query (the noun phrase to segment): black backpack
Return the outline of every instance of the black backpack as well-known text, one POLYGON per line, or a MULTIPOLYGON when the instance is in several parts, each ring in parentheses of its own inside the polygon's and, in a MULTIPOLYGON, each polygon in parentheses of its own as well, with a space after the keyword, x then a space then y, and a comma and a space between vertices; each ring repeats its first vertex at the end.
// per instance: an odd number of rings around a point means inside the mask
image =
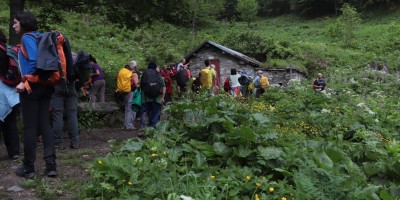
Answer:
POLYGON ((145 95, 151 98, 155 98, 162 94, 162 88, 163 90, 162 82, 162 78, 160 74, 154 69, 147 69, 143 74, 141 78, 141 86, 143 91, 145 95))
POLYGON ((77 56, 76 61, 74 64, 73 71, 73 73, 74 74, 70 73, 73 80, 77 80, 76 84, 76 88, 80 88, 89 80, 92 69, 93 68, 90 62, 92 59, 92 55, 87 53, 83 51, 79 51, 78 55, 77 56))
POLYGON ((241 78, 240 76, 238 80, 241 85, 249 85, 250 84, 250 80, 245 76, 241 76, 241 78))
POLYGON ((189 80, 186 70, 187 69, 182 68, 184 69, 179 70, 177 74, 176 75, 176 80, 178 85, 181 86, 185 86, 187 81, 189 80))

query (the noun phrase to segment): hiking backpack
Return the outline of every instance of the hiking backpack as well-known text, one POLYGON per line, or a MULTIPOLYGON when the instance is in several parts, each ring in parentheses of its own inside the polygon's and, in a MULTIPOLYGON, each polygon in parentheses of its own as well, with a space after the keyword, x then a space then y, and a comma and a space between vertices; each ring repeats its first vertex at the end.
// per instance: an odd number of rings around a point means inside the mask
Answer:
POLYGON ((10 86, 14 87, 20 83, 21 81, 21 74, 19 70, 18 57, 18 49, 19 48, 8 45, 7 46, 7 47, 0 45, 0 49, 4 51, 7 55, 9 59, 9 63, 8 68, 4 75, 0 76, 0 80, 4 83, 10 86))
POLYGON ((250 82, 249 78, 244 75, 241 75, 238 80, 241 85, 246 85, 250 84, 250 82))
POLYGON ((260 80, 260 88, 262 89, 266 89, 269 85, 269 81, 267 77, 266 76, 262 76, 260 80))
POLYGON ((68 81, 71 78, 78 81, 76 81, 75 86, 76 88, 80 88, 84 86, 89 80, 90 79, 90 75, 93 69, 93 67, 90 63, 91 59, 93 58, 91 54, 85 53, 87 52, 80 50, 77 55, 76 61, 73 65, 73 69, 72 72, 73 74, 68 73, 68 81))
POLYGON ((229 76, 225 79, 224 84, 224 89, 227 93, 230 89, 230 76, 229 76))
POLYGON ((202 87, 211 88, 212 86, 212 77, 211 70, 207 68, 205 68, 200 71, 200 79, 201 85, 202 87))
POLYGON ((183 68, 179 70, 175 76, 176 76, 176 81, 179 86, 185 86, 187 81, 189 80, 186 69, 183 68))
POLYGON ((141 78, 141 86, 143 91, 145 95, 151 98, 155 98, 162 94, 162 88, 163 90, 162 82, 162 78, 160 74, 154 69, 147 69, 143 74, 141 78))
MULTIPOLYGON (((36 39, 37 43, 38 50, 37 55, 37 70, 35 74, 31 74, 25 75, 22 78, 28 92, 32 91, 31 90, 28 82, 34 83, 38 83, 44 85, 50 86, 54 86, 62 82, 66 93, 68 93, 67 85, 68 81, 68 77, 72 79, 73 77, 73 61, 70 47, 69 43, 67 39, 61 32, 57 31, 53 31, 51 32, 47 32, 37 35, 30 33, 26 33, 36 39), (71 74, 67 76, 68 72, 71 74)), ((28 58, 28 54, 24 46, 22 44, 21 49, 22 53, 25 58, 28 58)))

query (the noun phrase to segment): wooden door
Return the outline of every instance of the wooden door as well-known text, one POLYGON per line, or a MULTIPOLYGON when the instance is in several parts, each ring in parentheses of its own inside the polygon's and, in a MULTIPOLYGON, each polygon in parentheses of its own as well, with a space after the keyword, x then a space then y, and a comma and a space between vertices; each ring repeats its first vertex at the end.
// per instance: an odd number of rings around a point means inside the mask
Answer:
POLYGON ((219 59, 210 59, 209 61, 211 66, 211 64, 214 64, 215 66, 216 75, 215 84, 216 86, 220 87, 220 63, 219 59))

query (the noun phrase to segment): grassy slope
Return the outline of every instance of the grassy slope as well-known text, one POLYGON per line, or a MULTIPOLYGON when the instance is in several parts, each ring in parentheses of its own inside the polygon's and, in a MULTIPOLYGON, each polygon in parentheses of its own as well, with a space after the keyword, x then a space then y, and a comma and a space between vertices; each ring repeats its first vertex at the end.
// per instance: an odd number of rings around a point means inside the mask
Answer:
MULTIPOLYGON (((259 20, 255 22, 258 26, 256 31, 278 43, 288 43, 288 49, 296 54, 292 58, 276 61, 275 64, 283 66, 295 65, 302 69, 311 68, 316 68, 327 74, 337 73, 339 69, 345 69, 359 67, 376 59, 388 63, 391 68, 398 68, 398 51, 385 52, 386 47, 391 41, 389 36, 391 28, 396 27, 400 15, 396 8, 388 12, 376 12, 363 15, 363 23, 355 33, 355 38, 352 42, 352 48, 344 49, 343 42, 340 38, 334 39, 330 38, 327 33, 327 27, 337 19, 327 17, 310 20, 306 20, 290 15, 259 20)), ((94 55, 100 64, 104 67, 109 79, 115 76, 119 68, 123 67, 130 59, 137 59, 140 66, 145 67, 145 62, 150 56, 163 57, 158 64, 167 64, 178 60, 196 46, 206 39, 210 39, 218 42, 222 41, 229 28, 243 30, 247 28, 245 24, 239 23, 231 24, 220 22, 213 22, 200 29, 194 37, 190 29, 176 27, 164 24, 158 24, 152 28, 146 27, 134 31, 117 27, 101 17, 75 13, 63 13, 66 20, 64 24, 53 25, 52 28, 60 30, 66 33, 70 40, 73 51, 84 50, 94 55)), ((0 14, 0 28, 5 29, 8 18, 8 10, 1 9, 0 14)), ((271 65, 274 61, 268 60, 265 65, 271 65)))

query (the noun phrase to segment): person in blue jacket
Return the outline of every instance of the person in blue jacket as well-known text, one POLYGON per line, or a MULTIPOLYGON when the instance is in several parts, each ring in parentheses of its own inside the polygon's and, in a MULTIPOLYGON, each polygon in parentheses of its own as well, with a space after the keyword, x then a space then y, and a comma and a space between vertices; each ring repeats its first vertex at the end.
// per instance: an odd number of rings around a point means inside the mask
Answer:
POLYGON ((40 36, 41 33, 36 30, 38 30, 36 17, 31 12, 23 12, 15 15, 13 27, 17 34, 21 35, 20 48, 24 48, 27 55, 23 55, 21 49, 18 54, 23 82, 22 82, 16 86, 16 90, 20 95, 20 102, 22 114, 22 118, 24 127, 23 133, 24 137, 24 154, 23 165, 15 170, 16 175, 27 178, 31 178, 35 177, 35 168, 34 164, 36 159, 36 141, 37 135, 42 135, 44 152, 43 154, 46 165, 46 175, 49 177, 53 177, 57 176, 56 163, 56 157, 54 139, 50 125, 50 100, 54 89, 53 87, 29 82, 24 78, 24 76, 36 73, 37 57, 38 52, 37 39, 35 36, 40 36), (26 92, 30 90, 32 92, 26 92))

